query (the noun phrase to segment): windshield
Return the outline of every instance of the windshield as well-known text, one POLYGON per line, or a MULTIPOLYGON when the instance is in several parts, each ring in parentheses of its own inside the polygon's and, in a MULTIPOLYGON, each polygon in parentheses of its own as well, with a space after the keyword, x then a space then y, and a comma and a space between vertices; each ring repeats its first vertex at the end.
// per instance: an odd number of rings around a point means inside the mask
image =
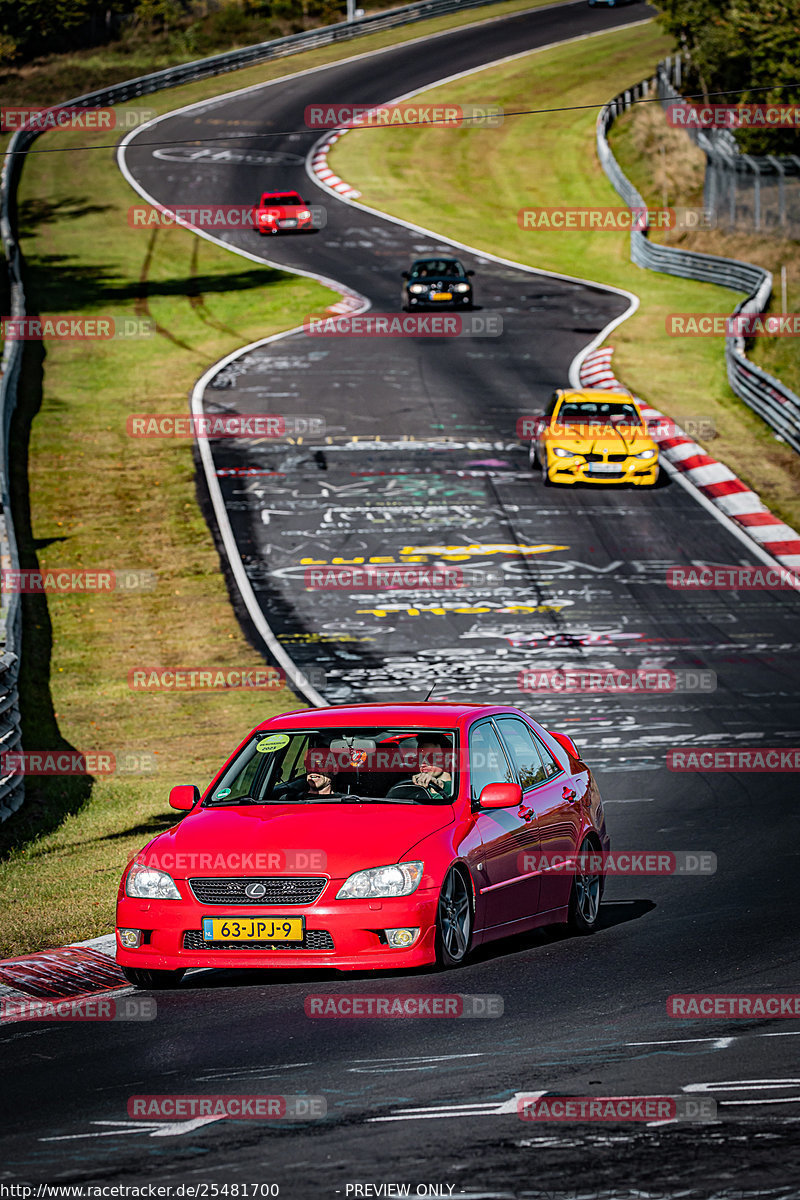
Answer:
POLYGON ((604 402, 579 402, 565 401, 558 410, 555 419, 556 423, 603 425, 611 424, 642 425, 642 419, 633 404, 604 402))
POLYGON ((448 804, 458 787, 453 731, 374 728, 344 728, 277 733, 262 732, 255 734, 227 769, 204 806, 246 804, 363 803, 448 804))
POLYGON ((415 278, 424 277, 456 277, 464 274, 461 264, 456 260, 427 260, 414 263, 411 270, 411 276, 415 278))
POLYGON ((271 205, 288 205, 295 206, 302 205, 304 202, 298 193, 287 193, 285 194, 266 194, 262 196, 261 205, 267 207, 271 205))

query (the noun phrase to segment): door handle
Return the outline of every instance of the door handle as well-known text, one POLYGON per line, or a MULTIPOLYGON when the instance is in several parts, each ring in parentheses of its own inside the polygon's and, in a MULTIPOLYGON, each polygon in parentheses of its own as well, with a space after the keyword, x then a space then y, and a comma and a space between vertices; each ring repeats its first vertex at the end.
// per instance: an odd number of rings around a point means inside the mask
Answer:
POLYGON ((534 817, 534 810, 524 807, 520 807, 519 814, 523 820, 527 821, 534 817))
POLYGON ((562 792, 562 798, 570 803, 575 802, 576 798, 576 792, 573 790, 565 786, 562 792))

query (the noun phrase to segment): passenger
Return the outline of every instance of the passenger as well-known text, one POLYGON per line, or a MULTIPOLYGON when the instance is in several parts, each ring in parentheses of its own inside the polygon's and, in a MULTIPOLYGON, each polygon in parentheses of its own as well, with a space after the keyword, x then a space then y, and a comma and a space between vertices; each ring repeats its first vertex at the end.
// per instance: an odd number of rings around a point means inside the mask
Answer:
POLYGON ((432 790, 434 794, 452 795, 453 783, 452 773, 447 769, 451 747, 449 740, 443 735, 434 733, 419 735, 417 741, 418 762, 420 769, 412 778, 413 783, 423 788, 432 790))

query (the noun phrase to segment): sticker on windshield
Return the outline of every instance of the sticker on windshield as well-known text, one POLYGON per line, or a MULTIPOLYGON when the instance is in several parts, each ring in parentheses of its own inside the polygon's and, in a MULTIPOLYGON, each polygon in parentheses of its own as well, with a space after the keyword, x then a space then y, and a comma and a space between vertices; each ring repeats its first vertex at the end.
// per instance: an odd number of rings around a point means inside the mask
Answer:
POLYGON ((215 798, 219 799, 228 796, 231 792, 231 788, 223 788, 215 793, 215 798))
POLYGON ((267 753, 275 751, 282 748, 288 744, 290 740, 289 736, 285 734, 273 734, 260 740, 256 745, 255 750, 260 753, 267 753))

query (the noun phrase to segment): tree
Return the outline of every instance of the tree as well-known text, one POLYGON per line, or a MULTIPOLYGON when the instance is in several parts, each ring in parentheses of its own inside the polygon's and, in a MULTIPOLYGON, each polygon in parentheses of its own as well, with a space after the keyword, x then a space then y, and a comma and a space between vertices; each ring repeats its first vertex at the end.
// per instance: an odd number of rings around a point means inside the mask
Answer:
MULTIPOLYGON (((689 56, 683 94, 696 93, 717 103, 751 103, 800 105, 800 0, 656 0, 661 26, 675 38, 677 48, 689 56)), ((800 148, 800 128, 742 128, 736 134, 741 150, 751 153, 797 153, 800 148)))

